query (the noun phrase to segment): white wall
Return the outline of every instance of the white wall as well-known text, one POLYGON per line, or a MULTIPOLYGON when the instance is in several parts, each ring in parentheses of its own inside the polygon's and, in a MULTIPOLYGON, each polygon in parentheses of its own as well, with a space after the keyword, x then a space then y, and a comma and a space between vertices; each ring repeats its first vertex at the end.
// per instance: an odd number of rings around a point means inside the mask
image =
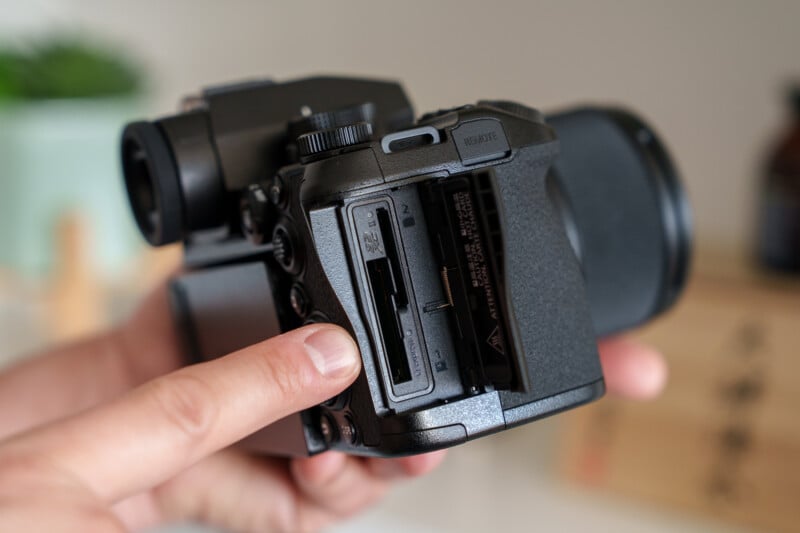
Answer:
POLYGON ((741 248, 748 246, 754 201, 753 185, 762 148, 782 122, 781 88, 788 77, 800 75, 800 2, 780 1, 569 1, 565 2, 411 1, 254 2, 53 0, 0 0, 0 34, 8 38, 33 29, 78 27, 130 45, 152 69, 156 110, 170 111, 180 95, 209 83, 263 75, 279 79, 319 72, 361 74, 403 79, 420 111, 491 97, 517 99, 547 110, 580 101, 621 102, 641 112, 653 122, 672 148, 689 186, 702 243, 741 248))

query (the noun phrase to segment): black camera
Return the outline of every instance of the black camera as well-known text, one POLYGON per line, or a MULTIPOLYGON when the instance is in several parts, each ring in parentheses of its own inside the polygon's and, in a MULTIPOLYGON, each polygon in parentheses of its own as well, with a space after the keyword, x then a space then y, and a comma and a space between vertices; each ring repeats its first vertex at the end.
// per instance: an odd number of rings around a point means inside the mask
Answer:
POLYGON ((605 392, 595 339, 640 324, 672 305, 685 283, 690 247, 689 212, 676 171, 655 133, 631 113, 611 108, 583 108, 549 116, 512 101, 487 101, 426 114, 415 122, 411 104, 397 82, 319 76, 282 83, 259 81, 213 88, 185 100, 182 112, 151 122, 134 122, 125 127, 121 148, 126 187, 139 229, 152 246, 184 241, 187 271, 171 282, 174 313, 194 359, 211 359, 308 323, 329 322, 343 326, 358 341, 364 369, 349 390, 323 404, 290 416, 248 438, 243 445, 268 454, 310 455, 330 449, 375 456, 407 455, 451 446, 590 402, 605 392))

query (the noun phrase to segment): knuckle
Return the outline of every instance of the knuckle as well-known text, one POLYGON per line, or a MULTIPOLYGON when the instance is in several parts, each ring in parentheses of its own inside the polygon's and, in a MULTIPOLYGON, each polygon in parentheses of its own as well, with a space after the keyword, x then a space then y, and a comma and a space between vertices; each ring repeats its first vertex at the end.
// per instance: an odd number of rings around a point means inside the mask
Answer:
POLYGON ((160 412, 169 423, 192 440, 196 439, 208 434, 217 417, 218 409, 209 385, 197 377, 187 373, 182 374, 178 373, 166 379, 157 380, 153 382, 152 396, 160 412))
POLYGON ((50 473, 41 457, 32 454, 22 453, 6 453, 0 454, 0 479, 6 481, 0 487, 0 495, 4 492, 3 488, 15 487, 19 487, 30 482, 35 482, 45 474, 50 473))

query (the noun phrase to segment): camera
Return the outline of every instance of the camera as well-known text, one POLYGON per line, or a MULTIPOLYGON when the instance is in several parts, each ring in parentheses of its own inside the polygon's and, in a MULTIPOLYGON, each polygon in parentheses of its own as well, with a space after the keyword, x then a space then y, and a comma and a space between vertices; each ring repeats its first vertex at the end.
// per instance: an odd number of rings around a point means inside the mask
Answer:
POLYGON ((135 219, 146 241, 155 246, 183 241, 186 269, 170 283, 171 306, 193 360, 211 359, 308 323, 327 322, 341 325, 357 340, 364 368, 351 388, 323 404, 292 415, 248 437, 241 445, 262 453, 301 456, 334 449, 360 455, 401 456, 452 446, 596 400, 605 390, 595 339, 639 325, 670 307, 685 285, 690 253, 690 215, 677 172, 656 133, 632 113, 617 108, 585 107, 549 115, 515 102, 494 99, 416 116, 402 86, 392 81, 315 76, 287 82, 255 81, 207 89, 184 100, 181 112, 150 122, 129 123, 120 142, 124 179, 135 219))

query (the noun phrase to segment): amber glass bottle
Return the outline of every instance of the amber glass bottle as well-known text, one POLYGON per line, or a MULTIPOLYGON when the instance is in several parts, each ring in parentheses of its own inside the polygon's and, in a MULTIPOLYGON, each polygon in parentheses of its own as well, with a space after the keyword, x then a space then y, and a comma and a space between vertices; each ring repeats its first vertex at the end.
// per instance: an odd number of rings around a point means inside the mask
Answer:
POLYGON ((792 112, 791 121, 787 131, 779 138, 766 163, 762 184, 758 241, 758 255, 761 263, 770 268, 800 274, 800 84, 792 87, 789 93, 792 112))

